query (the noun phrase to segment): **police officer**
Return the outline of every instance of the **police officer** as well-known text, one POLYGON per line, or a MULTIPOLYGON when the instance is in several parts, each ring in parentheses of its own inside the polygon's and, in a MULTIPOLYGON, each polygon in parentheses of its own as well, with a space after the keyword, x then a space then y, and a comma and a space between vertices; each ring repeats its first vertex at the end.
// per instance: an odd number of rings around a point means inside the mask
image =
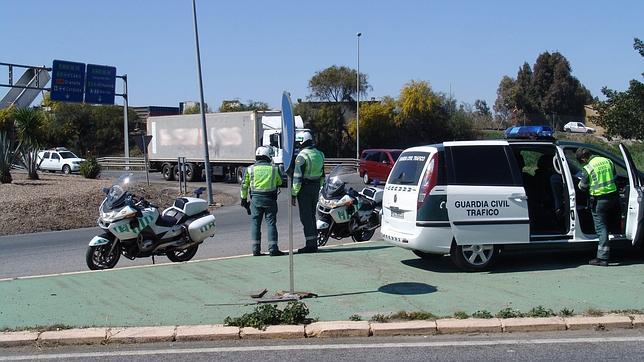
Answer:
POLYGON ((581 179, 579 183, 579 188, 583 190, 589 189, 590 201, 590 205, 598 241, 597 257, 589 261, 589 265, 603 266, 607 266, 610 253, 610 249, 608 243, 608 224, 612 217, 619 214, 619 200, 617 187, 615 181, 615 170, 613 162, 610 159, 596 155, 593 156, 587 149, 581 148, 576 151, 576 158, 583 165, 583 169, 581 179))
POLYGON ((250 206, 250 211, 252 221, 251 226, 252 251, 254 256, 262 256, 260 243, 261 239, 261 229, 262 217, 265 217, 268 231, 268 248, 271 256, 279 256, 284 254, 278 247, 278 234, 276 224, 276 217, 278 209, 277 202, 278 187, 282 184, 281 174, 277 166, 271 163, 273 152, 271 147, 261 146, 256 149, 256 163, 247 168, 241 187, 241 206, 247 208, 250 206), (250 187, 250 205, 247 199, 250 187))
POLYGON ((313 146, 313 137, 309 131, 301 131, 296 134, 296 143, 301 143, 301 149, 296 158, 294 167, 292 191, 292 205, 296 204, 295 200, 297 200, 301 222, 303 226, 306 242, 305 247, 298 249, 298 253, 313 253, 318 251, 317 240, 316 213, 316 207, 320 188, 324 181, 324 154, 313 146))

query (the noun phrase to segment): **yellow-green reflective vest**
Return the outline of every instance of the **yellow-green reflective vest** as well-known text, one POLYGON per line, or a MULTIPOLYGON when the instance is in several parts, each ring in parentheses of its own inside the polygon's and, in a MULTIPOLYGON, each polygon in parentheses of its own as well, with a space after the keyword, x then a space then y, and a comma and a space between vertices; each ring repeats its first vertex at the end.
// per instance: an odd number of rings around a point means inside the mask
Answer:
POLYGON ((615 181, 615 177, 614 166, 611 160, 600 156, 595 156, 583 167, 589 177, 589 192, 591 196, 599 196, 609 194, 617 191, 617 187, 615 181))
POLYGON ((257 162, 257 163, 249 167, 246 171, 241 189, 241 198, 246 200, 249 188, 252 194, 262 193, 274 193, 282 183, 281 175, 277 167, 268 163, 262 162, 257 162))

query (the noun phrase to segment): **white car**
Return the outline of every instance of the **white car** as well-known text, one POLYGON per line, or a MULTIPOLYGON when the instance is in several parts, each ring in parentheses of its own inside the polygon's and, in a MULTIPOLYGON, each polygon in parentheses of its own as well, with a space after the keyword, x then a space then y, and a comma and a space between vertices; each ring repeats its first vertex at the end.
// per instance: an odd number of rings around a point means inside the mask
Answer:
POLYGON ((581 168, 575 157, 576 150, 581 147, 588 149, 592 154, 610 158, 615 165, 622 209, 609 228, 611 243, 619 242, 640 246, 644 241, 642 231, 644 220, 643 194, 644 174, 637 170, 627 149, 621 145, 622 158, 588 144, 559 141, 456 141, 407 149, 400 155, 389 176, 383 194, 381 235, 390 244, 413 251, 419 257, 429 260, 447 253, 460 269, 475 271, 488 269, 493 263, 501 249, 537 247, 552 248, 567 244, 597 242, 593 220, 588 204, 588 192, 578 189, 576 176, 581 168))
POLYGON ((563 128, 565 132, 580 133, 594 133, 596 130, 593 128, 585 126, 583 123, 579 122, 570 122, 566 124, 565 124, 563 128))
POLYGON ((37 159, 39 169, 53 172, 60 171, 66 174, 79 171, 81 162, 85 161, 85 159, 80 158, 70 151, 62 147, 61 147, 50 150, 39 151, 37 159))

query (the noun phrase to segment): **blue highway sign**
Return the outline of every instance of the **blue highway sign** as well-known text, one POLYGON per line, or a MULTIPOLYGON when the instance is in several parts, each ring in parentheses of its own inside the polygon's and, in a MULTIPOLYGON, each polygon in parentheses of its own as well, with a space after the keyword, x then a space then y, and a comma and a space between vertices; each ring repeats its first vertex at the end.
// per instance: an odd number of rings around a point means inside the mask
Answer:
POLYGON ((54 60, 52 68, 51 95, 51 100, 55 101, 78 102, 83 102, 85 79, 85 64, 81 63, 58 60, 54 60))
POLYGON ((85 102, 93 104, 114 104, 115 95, 116 67, 89 64, 87 66, 87 73, 85 89, 85 102))

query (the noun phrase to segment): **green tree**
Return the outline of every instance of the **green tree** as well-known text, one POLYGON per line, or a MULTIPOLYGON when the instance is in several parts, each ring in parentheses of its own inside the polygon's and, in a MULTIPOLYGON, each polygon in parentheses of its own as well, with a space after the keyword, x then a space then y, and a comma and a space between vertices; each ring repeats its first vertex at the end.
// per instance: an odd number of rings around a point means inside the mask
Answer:
POLYGON ((496 113, 496 117, 499 123, 506 126, 512 123, 512 119, 513 113, 516 108, 514 92, 515 92, 515 80, 508 76, 504 76, 501 81, 497 89, 497 98, 493 107, 493 108, 496 113))
MULTIPOLYGON (((629 82, 629 88, 623 92, 612 90, 606 87, 602 88, 602 93, 607 97, 606 101, 600 101, 595 103, 595 107, 599 115, 594 119, 598 124, 605 128, 607 133, 614 136, 617 135, 626 138, 644 139, 644 83, 634 79, 629 82)), ((640 39, 635 38, 633 47, 644 58, 644 45, 640 39)))
POLYGON ((527 62, 522 65, 518 71, 516 80, 506 76, 503 77, 497 90, 497 99, 494 107, 500 120, 513 123, 542 123, 554 114, 575 117, 584 117, 584 105, 593 101, 590 93, 572 73, 572 69, 567 59, 561 54, 557 52, 553 53, 545 52, 539 55, 532 69, 527 62))
POLYGON ((238 99, 233 100, 224 100, 219 108, 219 112, 227 112, 250 111, 266 111, 270 109, 269 105, 265 102, 250 100, 247 101, 247 103, 243 103, 238 99))
MULTIPOLYGON (((385 97, 381 102, 367 103, 361 103, 360 108, 360 142, 363 148, 397 148, 400 142, 396 136, 398 132, 395 120, 395 113, 396 103, 394 99, 390 97, 385 97)), ((354 118, 348 125, 348 131, 351 138, 355 139, 356 135, 356 122, 354 118)))
POLYGON ((407 141, 408 145, 414 145, 431 143, 443 140, 450 134, 447 125, 450 115, 450 110, 454 109, 452 100, 442 95, 433 92, 428 82, 424 81, 412 81, 404 86, 397 101, 397 107, 396 124, 402 130, 401 138, 407 141))
MULTIPOLYGON (((309 126, 320 137, 329 137, 333 145, 324 143, 318 138, 318 144, 326 154, 335 154, 338 158, 343 154, 348 154, 353 148, 354 140, 352 141, 345 124, 345 108, 342 103, 354 102, 358 91, 356 83, 357 75, 356 71, 347 67, 334 65, 316 73, 309 81, 309 99, 329 103, 321 106, 310 121, 309 126)), ((370 87, 367 80, 367 75, 360 73, 360 94, 365 96, 370 87)))
POLYGON ((196 105, 189 106, 183 109, 183 113, 186 114, 198 114, 202 111, 201 110, 200 104, 194 104, 196 105))

